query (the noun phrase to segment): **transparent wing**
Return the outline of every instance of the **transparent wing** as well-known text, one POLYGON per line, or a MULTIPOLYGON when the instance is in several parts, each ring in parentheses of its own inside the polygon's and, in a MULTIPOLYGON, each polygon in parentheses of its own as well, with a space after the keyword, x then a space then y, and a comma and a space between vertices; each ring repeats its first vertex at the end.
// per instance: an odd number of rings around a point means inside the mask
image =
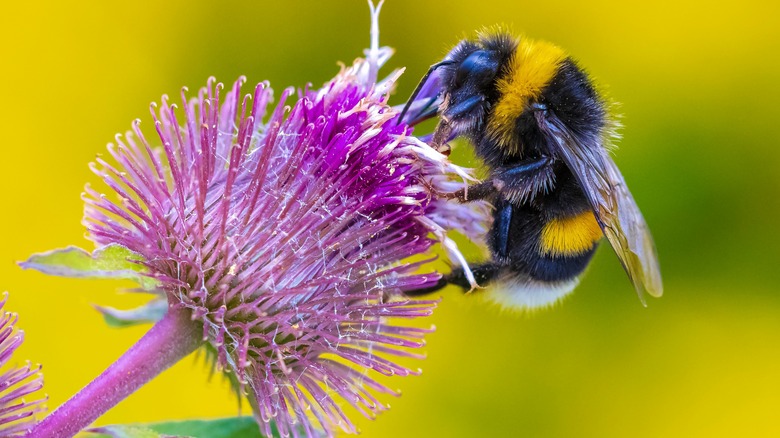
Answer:
POLYGON ((584 139, 578 138, 570 132, 557 117, 548 113, 538 112, 536 117, 540 127, 549 138, 557 155, 569 168, 577 179, 594 211, 596 218, 609 242, 616 253, 639 295, 640 299, 644 304, 643 291, 655 297, 661 297, 663 288, 655 246, 647 225, 633 197, 626 186, 623 176, 603 146, 601 138, 584 139))

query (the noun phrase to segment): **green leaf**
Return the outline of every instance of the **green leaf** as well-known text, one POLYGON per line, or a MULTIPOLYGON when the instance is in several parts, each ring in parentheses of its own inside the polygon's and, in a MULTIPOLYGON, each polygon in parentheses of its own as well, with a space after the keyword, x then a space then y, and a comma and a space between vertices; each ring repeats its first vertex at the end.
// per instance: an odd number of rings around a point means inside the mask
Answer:
POLYGON ((91 253, 73 246, 32 255, 27 261, 19 263, 24 269, 34 269, 46 274, 51 275, 80 278, 98 278, 129 279, 137 281, 144 289, 153 289, 156 282, 148 277, 144 276, 145 268, 136 261, 142 260, 141 256, 120 245, 112 244, 100 248, 91 253))
POLYGON ((259 431, 258 425, 253 417, 243 416, 212 420, 195 420, 155 423, 143 425, 119 425, 103 427, 92 429, 87 432, 102 434, 112 438, 157 438, 174 436, 179 437, 208 438, 263 438, 259 431))
POLYGON ((151 323, 159 321, 168 312, 168 303, 166 298, 161 297, 153 299, 146 304, 136 308, 127 310, 122 310, 106 306, 94 305, 95 309, 99 311, 103 316, 106 323, 111 327, 122 328, 140 324, 151 323))

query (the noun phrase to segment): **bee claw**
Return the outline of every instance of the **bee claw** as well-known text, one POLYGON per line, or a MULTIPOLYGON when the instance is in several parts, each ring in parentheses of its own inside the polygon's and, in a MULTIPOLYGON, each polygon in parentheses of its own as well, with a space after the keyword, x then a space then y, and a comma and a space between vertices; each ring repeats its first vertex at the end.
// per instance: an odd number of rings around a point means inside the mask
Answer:
POLYGON ((437 198, 448 200, 457 199, 464 199, 461 194, 462 190, 454 192, 447 192, 440 190, 434 186, 430 180, 421 180, 420 183, 431 195, 437 198))
POLYGON ((481 286, 475 282, 474 283, 470 283, 470 289, 463 294, 468 295, 469 295, 473 293, 473 292, 477 290, 482 290, 487 288, 485 286, 481 286))
POLYGON ((443 143, 445 144, 436 145, 432 145, 438 152, 448 157, 451 153, 451 148, 449 144, 447 143, 443 143))

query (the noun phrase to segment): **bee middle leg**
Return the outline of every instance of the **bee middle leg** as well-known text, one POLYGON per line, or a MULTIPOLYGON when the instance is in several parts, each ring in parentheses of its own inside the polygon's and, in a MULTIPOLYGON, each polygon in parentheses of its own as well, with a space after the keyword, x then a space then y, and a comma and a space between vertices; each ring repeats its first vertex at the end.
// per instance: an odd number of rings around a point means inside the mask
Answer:
POLYGON ((551 157, 544 156, 537 158, 525 160, 510 166, 496 168, 488 179, 451 193, 444 195, 451 199, 455 199, 462 203, 470 201, 485 199, 497 193, 501 193, 512 202, 521 203, 533 197, 536 193, 551 188, 555 181, 553 165, 554 161, 551 157))

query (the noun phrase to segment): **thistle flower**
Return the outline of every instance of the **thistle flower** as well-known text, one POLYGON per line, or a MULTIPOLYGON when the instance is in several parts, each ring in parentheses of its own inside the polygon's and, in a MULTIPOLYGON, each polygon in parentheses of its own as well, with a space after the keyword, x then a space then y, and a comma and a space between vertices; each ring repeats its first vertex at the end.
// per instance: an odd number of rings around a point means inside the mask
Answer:
POLYGON ((391 375, 407 375, 415 372, 396 364, 381 355, 412 356, 403 347, 418 348, 428 330, 394 325, 387 318, 416 318, 430 314, 434 302, 403 300, 402 291, 433 285, 439 277, 434 274, 414 274, 420 263, 399 263, 411 255, 425 253, 435 242, 431 235, 440 231, 425 212, 436 209, 422 183, 446 169, 445 158, 424 150, 427 146, 404 136, 406 127, 392 122, 395 115, 385 104, 387 83, 373 87, 364 80, 366 63, 360 60, 319 91, 303 91, 286 118, 283 105, 291 91, 286 89, 266 124, 260 123, 272 94, 266 83, 255 87, 253 99, 241 99, 239 79, 220 104, 221 85, 210 81, 194 101, 185 102, 185 122, 179 127, 173 106, 164 99, 159 110, 152 113, 165 151, 162 157, 153 151, 136 122, 133 133, 108 150, 121 168, 100 159, 93 168, 120 196, 120 204, 88 187, 85 220, 91 237, 99 246, 119 244, 142 256, 142 263, 167 295, 170 304, 188 309, 203 325, 203 336, 218 352, 218 366, 235 374, 253 398, 265 434, 269 435, 272 418, 283 435, 302 433, 310 437, 319 427, 330 433, 332 423, 351 433, 356 430, 329 393, 334 393, 370 416, 384 408, 369 390, 392 392, 349 364, 391 375))
MULTIPOLYGON (((15 328, 18 317, 16 313, 4 312, 0 316, 0 369, 4 370, 0 376, 0 436, 22 436, 34 423, 36 414, 45 410, 45 397, 29 402, 25 401, 25 397, 32 395, 43 388, 43 378, 40 372, 42 366, 38 365, 34 366, 28 362, 21 367, 9 366, 9 362, 18 347, 22 344, 24 337, 24 332, 15 328)), ((8 297, 6 292, 0 304, 0 310, 4 307, 8 297)))
MULTIPOLYGON (((291 107, 284 106, 296 90, 286 89, 272 108, 273 93, 267 83, 258 83, 251 95, 242 95, 243 77, 227 91, 213 79, 190 100, 183 89, 181 111, 165 97, 151 111, 161 148, 143 134, 137 120, 132 131, 107 148, 112 159, 98 158, 91 168, 119 198, 86 187, 84 224, 99 250, 119 246, 129 250, 169 303, 168 313, 129 354, 56 415, 67 417, 89 407, 88 399, 106 395, 105 387, 138 387, 154 375, 150 360, 164 369, 201 343, 179 340, 194 333, 216 350, 217 367, 234 374, 242 392, 247 394, 263 433, 270 436, 272 422, 282 435, 332 435, 336 428, 353 433, 357 431, 338 403, 339 398, 370 418, 386 408, 376 395, 394 392, 366 374, 369 369, 385 375, 410 375, 418 372, 393 362, 392 357, 420 357, 409 349, 420 348, 429 329, 411 328, 400 321, 431 315, 435 301, 409 301, 403 292, 435 285, 440 276, 434 272, 418 273, 433 257, 429 249, 441 242, 461 265, 466 263, 445 233, 454 228, 472 236, 484 232, 485 206, 451 204, 435 196, 471 176, 440 153, 410 135, 412 129, 397 120, 397 112, 386 103, 400 71, 377 83, 376 72, 392 53, 376 44, 376 9, 374 15, 372 47, 367 60, 359 59, 318 90, 301 89, 291 107), (144 350, 163 350, 170 358, 151 357, 144 350), (130 383, 121 370, 130 369, 140 377, 130 383), (422 262, 408 259, 423 254, 422 262)), ((64 422, 53 418, 45 427, 50 431, 65 427, 64 422)), ((88 425, 97 412, 83 418, 88 425)))
POLYGON ((382 408, 366 386, 385 393, 387 389, 345 365, 345 361, 386 374, 406 375, 412 372, 376 354, 409 355, 399 347, 419 347, 426 330, 395 326, 385 322, 388 317, 414 318, 430 314, 432 301, 413 302, 397 299, 405 289, 436 283, 436 275, 413 275, 418 265, 397 263, 405 257, 425 252, 434 242, 428 235, 435 230, 423 217, 431 199, 420 184, 427 168, 437 163, 419 161, 414 152, 420 145, 402 140, 404 127, 389 123, 393 116, 379 96, 357 82, 356 69, 346 70, 322 92, 304 91, 285 119, 281 103, 271 114, 266 126, 259 123, 272 92, 264 83, 256 88, 252 102, 240 99, 240 79, 219 106, 221 86, 211 81, 194 102, 186 103, 184 127, 179 127, 172 107, 164 100, 154 122, 166 151, 163 159, 152 151, 136 123, 135 138, 128 137, 110 150, 122 171, 100 159, 94 169, 123 199, 118 205, 88 187, 86 221, 91 236, 99 246, 117 243, 141 255, 150 276, 156 279, 172 305, 187 308, 203 325, 203 336, 218 352, 218 365, 234 374, 251 391, 265 434, 270 434, 269 421, 273 418, 283 436, 297 431, 296 424, 310 437, 315 428, 306 415, 311 411, 324 429, 335 423, 354 433, 354 428, 322 385, 370 415, 382 408))

